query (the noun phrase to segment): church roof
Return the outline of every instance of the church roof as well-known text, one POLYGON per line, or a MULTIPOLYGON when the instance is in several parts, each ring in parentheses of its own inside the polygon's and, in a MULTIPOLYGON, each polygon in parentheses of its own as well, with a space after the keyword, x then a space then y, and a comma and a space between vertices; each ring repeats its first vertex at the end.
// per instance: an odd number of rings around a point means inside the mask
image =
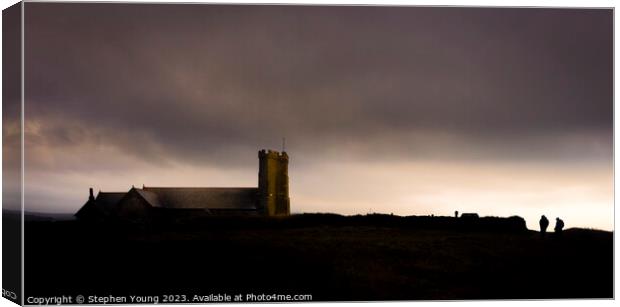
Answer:
POLYGON ((144 190, 145 189, 135 189, 135 191, 147 201, 151 206, 156 207, 162 207, 161 203, 160 203, 158 195, 153 192, 144 190))
POLYGON ((145 187, 142 189, 137 189, 145 199, 155 207, 159 207, 181 209, 223 209, 246 210, 256 210, 258 189, 256 188, 181 188, 159 187, 145 187))
POLYGON ((99 208, 103 209, 104 211, 108 211, 113 210, 116 205, 121 199, 123 197, 126 195, 126 192, 98 192, 96 199, 95 197, 95 202, 99 208))
POLYGON ((116 205, 126 193, 124 192, 99 192, 97 196, 94 200, 88 200, 85 205, 81 207, 75 215, 79 217, 89 217, 97 215, 107 216, 111 214, 114 210, 116 205))

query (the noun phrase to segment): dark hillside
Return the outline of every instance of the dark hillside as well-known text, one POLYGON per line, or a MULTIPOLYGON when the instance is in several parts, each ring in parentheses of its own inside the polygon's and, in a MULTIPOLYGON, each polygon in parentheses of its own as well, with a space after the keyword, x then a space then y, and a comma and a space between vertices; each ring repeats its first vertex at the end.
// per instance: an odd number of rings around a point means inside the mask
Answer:
POLYGON ((610 298, 613 294, 613 233, 591 230, 569 229, 559 238, 550 234, 545 238, 520 226, 520 218, 482 218, 476 221, 465 221, 444 217, 401 217, 378 215, 345 217, 336 215, 300 215, 281 219, 215 218, 176 224, 140 226, 114 225, 87 225, 76 222, 29 222, 26 226, 26 296, 48 296, 65 294, 100 295, 208 294, 270 293, 312 294, 314 300, 349 300, 480 299, 575 298, 610 298))

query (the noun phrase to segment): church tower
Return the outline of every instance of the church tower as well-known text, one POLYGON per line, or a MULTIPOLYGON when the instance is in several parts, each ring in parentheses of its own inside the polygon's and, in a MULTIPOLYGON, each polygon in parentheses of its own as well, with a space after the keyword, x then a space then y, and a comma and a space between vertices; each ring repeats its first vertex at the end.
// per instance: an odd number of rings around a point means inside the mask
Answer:
POLYGON ((259 160, 259 180, 258 185, 259 201, 258 205, 263 214, 269 216, 290 215, 289 181, 288 176, 288 164, 289 158, 286 152, 278 153, 280 152, 269 150, 262 150, 258 152, 259 160))

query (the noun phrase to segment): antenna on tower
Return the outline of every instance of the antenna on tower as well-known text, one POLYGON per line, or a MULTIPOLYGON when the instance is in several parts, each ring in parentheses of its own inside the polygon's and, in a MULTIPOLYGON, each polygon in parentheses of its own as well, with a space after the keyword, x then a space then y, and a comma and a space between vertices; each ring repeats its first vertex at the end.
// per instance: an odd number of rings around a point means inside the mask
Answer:
POLYGON ((282 152, 285 152, 285 149, 286 141, 284 136, 282 139, 282 152))

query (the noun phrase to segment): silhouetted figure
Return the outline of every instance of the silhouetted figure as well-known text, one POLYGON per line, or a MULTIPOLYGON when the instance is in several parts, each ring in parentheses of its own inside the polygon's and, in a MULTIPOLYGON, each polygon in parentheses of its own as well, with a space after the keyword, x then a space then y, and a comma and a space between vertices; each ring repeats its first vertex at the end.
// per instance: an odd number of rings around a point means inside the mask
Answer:
POLYGON ((554 230, 557 235, 560 235, 562 233, 564 226, 564 222, 560 218, 556 218, 556 224, 554 230))
POLYGON ((547 218, 543 215, 542 215, 539 222, 541 235, 544 236, 545 236, 547 227, 549 226, 549 222, 547 218))
POLYGON ((455 211, 455 218, 459 218, 458 217, 459 212, 457 211, 455 211))

